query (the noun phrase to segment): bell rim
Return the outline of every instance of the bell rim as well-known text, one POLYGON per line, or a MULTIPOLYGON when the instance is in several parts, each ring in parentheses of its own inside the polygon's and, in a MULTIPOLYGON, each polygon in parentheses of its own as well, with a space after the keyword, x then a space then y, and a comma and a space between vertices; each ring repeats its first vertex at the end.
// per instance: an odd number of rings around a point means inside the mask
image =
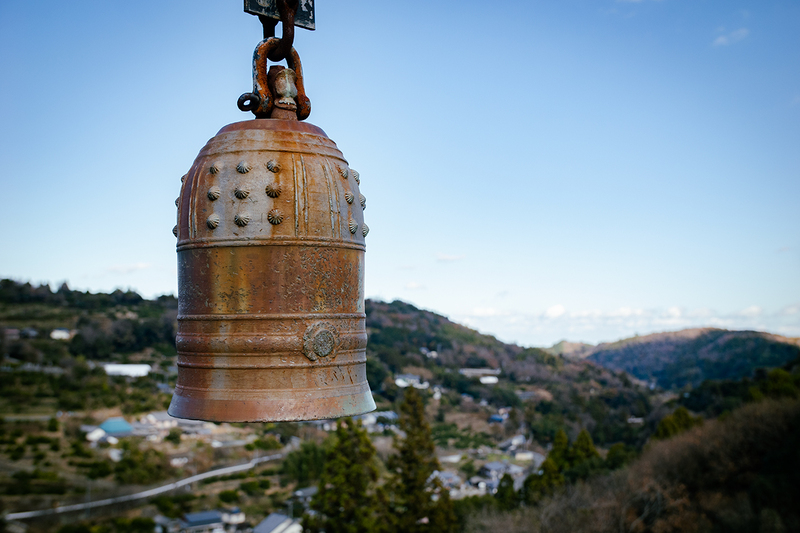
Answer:
MULTIPOLYGON (((294 400, 261 398, 249 400, 223 399, 207 399, 192 398, 182 395, 176 390, 168 409, 168 414, 175 418, 213 422, 244 423, 295 422, 331 419, 362 415, 376 410, 374 399, 368 386, 359 386, 359 391, 334 397, 328 397, 324 400, 336 400, 333 405, 322 406, 318 403, 314 405, 298 397, 294 400)), ((305 391, 296 391, 300 396, 305 391)))

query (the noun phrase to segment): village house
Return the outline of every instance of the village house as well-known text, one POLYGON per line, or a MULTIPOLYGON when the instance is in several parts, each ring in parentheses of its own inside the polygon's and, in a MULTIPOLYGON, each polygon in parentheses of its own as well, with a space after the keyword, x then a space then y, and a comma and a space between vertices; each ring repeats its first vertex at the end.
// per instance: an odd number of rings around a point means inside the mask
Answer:
POLYGON ((273 513, 268 516, 253 529, 253 533, 302 533, 303 530, 301 525, 298 520, 293 519, 288 516, 278 513, 273 513))

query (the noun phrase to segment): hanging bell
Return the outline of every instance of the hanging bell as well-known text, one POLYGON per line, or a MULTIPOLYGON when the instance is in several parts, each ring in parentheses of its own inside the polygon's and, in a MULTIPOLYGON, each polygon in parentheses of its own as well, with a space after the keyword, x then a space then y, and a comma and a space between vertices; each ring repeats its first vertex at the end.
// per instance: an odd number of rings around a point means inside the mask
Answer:
POLYGON ((318 127, 302 122, 310 113, 310 103, 304 92, 300 60, 293 47, 286 57, 289 68, 274 66, 267 72, 267 57, 281 40, 273 38, 261 41, 254 55, 254 91, 240 97, 239 108, 255 112, 257 119, 226 125, 206 144, 183 180, 178 203, 177 244, 179 289, 177 348, 178 380, 168 412, 174 417, 226 422, 311 420, 361 414, 375 409, 366 375, 366 343, 364 292, 365 225, 357 172, 351 169, 334 142, 318 127))

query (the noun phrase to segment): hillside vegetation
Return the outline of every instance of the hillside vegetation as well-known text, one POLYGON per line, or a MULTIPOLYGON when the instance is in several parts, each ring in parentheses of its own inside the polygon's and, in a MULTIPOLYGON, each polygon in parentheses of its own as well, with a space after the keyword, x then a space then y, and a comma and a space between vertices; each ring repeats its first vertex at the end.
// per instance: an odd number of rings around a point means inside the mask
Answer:
POLYGON ((626 469, 570 487, 535 507, 529 507, 513 513, 488 513, 474 518, 468 530, 474 532, 503 531, 507 533, 547 533, 676 532, 769 532, 800 531, 800 453, 800 401, 796 400, 768 400, 745 406, 721 421, 708 421, 703 425, 671 439, 655 443, 636 461, 626 469))
POLYGON ((737 379, 751 376, 756 368, 780 366, 800 356, 800 346, 796 340, 758 331, 733 331, 709 328, 700 328, 635 337, 592 347, 583 346, 572 353, 610 369, 625 371, 638 378, 646 380, 654 380, 663 388, 680 388, 686 385, 698 385, 705 380, 737 379))

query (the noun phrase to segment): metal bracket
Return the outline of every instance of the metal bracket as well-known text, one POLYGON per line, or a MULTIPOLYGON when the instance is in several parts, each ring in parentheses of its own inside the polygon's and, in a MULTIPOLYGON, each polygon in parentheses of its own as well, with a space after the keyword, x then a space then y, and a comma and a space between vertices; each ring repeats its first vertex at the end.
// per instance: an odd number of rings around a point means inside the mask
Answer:
MULTIPOLYGON (((244 0, 244 11, 248 13, 262 17, 266 17, 280 21, 281 19, 277 4, 278 0, 244 0)), ((294 21, 294 25, 310 30, 315 30, 314 0, 299 0, 297 9, 294 21)))

